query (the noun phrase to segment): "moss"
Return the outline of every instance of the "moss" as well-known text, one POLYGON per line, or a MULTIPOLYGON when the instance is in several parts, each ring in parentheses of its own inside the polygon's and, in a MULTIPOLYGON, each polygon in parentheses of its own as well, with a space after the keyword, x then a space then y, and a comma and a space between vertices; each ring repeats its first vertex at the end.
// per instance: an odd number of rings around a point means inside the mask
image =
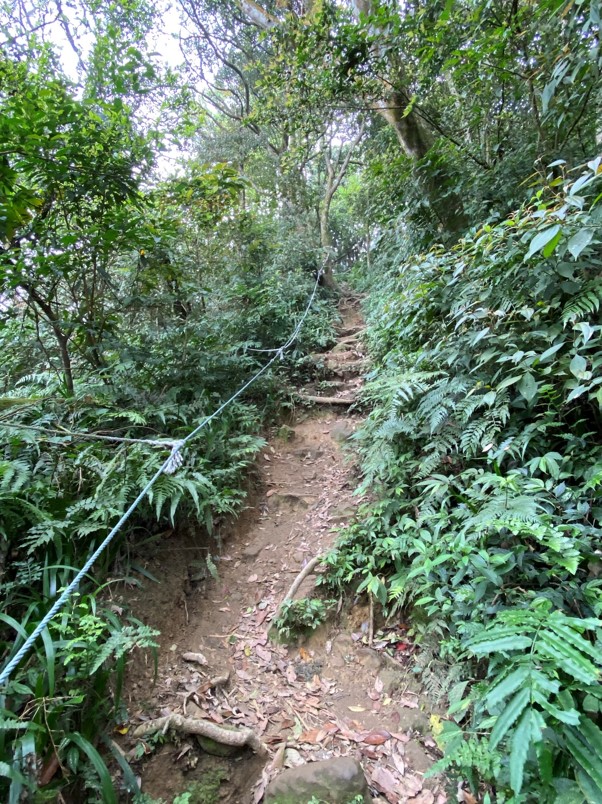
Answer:
POLYGON ((217 767, 204 772, 202 779, 189 787, 187 791, 181 794, 175 798, 173 804, 216 804, 220 799, 220 792, 221 784, 229 778, 228 770, 224 767, 217 767))

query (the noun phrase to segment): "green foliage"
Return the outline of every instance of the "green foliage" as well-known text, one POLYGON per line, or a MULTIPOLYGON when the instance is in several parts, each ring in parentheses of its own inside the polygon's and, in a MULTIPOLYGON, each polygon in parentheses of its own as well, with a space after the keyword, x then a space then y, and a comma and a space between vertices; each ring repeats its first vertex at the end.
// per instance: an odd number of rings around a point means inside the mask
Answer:
POLYGON ((325 601, 317 598, 303 598, 294 600, 287 600, 283 603, 278 617, 274 620, 273 625, 276 629, 279 636, 287 642, 296 636, 316 629, 325 621, 329 609, 335 601, 329 600, 325 601))
POLYGON ((369 339, 377 364, 364 394, 374 408, 358 440, 364 461, 363 489, 380 489, 381 502, 365 505, 328 559, 331 586, 351 582, 374 595, 389 614, 411 605, 416 639, 439 639, 439 660, 464 663, 463 677, 486 675, 476 685, 449 692, 453 716, 460 724, 443 760, 470 778, 475 790, 483 780, 518 801, 523 791, 552 802, 563 784, 576 785, 588 801, 600 798, 596 745, 600 737, 597 689, 602 658, 598 641, 602 604, 599 559, 602 375, 599 285, 594 278, 601 259, 600 159, 593 159, 574 179, 539 192, 532 202, 501 223, 482 227, 449 252, 440 248, 388 268, 393 248, 382 249, 378 297, 373 295, 369 339), (538 762, 547 762, 548 774, 538 771, 538 762))
MULTIPOLYGON (((152 15, 133 2, 116 25, 116 7, 93 12, 99 34, 90 54, 92 65, 79 93, 68 84, 31 42, 30 58, 3 56, 0 67, 0 348, 7 357, 0 372, 0 588, 4 602, 0 623, 0 653, 3 667, 169 454, 169 449, 138 440, 180 440, 251 378, 270 359, 260 350, 280 347, 290 335, 309 298, 319 251, 308 237, 301 251, 292 223, 275 220, 269 209, 246 202, 247 183, 234 163, 192 159, 178 175, 158 179, 152 172, 160 134, 134 111, 157 77, 145 54, 128 42, 120 54, 115 48, 144 33, 152 15)), ((62 793, 78 800, 116 800, 115 786, 135 790, 136 780, 110 738, 101 738, 102 724, 126 719, 120 696, 126 653, 154 646, 152 629, 105 608, 90 579, 40 638, 35 652, 15 672, 2 702, 0 793, 17 802, 22 796, 55 798, 62 793)), ((101 583, 106 574, 140 585, 145 572, 138 558, 173 529, 188 528, 215 542, 210 552, 219 554, 221 526, 244 504, 246 474, 264 443, 259 432, 286 397, 285 384, 305 354, 332 340, 333 314, 326 298, 318 298, 293 349, 191 443, 176 474, 162 474, 123 531, 92 570, 101 583)), ((202 564, 211 575, 218 571, 210 555, 202 564)))

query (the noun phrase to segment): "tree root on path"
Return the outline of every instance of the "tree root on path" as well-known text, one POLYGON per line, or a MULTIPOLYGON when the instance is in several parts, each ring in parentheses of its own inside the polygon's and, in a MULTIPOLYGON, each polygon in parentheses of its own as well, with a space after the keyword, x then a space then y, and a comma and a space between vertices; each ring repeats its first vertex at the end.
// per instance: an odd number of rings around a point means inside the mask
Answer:
POLYGON ((310 560, 303 568, 298 575, 277 608, 272 618, 272 621, 276 620, 279 616, 284 605, 287 601, 293 598, 304 580, 315 568, 322 558, 324 556, 320 555, 310 560))
POLYGON ((167 716, 151 720, 138 726, 133 733, 133 737, 142 737, 155 732, 165 733, 169 728, 181 733, 205 736, 218 743, 229 746, 237 746, 241 747, 248 746, 259 755, 267 755, 268 751, 266 747, 252 730, 246 727, 226 728, 210 721, 193 718, 188 718, 175 713, 167 716))
POLYGON ((357 401, 356 397, 351 398, 329 397, 324 397, 311 395, 297 394, 301 401, 315 404, 336 405, 344 405, 348 406, 353 404, 357 401))

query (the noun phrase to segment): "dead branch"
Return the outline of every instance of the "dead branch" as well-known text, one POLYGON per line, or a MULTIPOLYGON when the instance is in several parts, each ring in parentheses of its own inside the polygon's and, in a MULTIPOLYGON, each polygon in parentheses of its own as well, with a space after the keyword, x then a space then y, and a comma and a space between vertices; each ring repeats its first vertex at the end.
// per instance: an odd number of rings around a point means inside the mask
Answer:
POLYGON ((167 716, 151 720, 138 726, 133 733, 133 737, 143 737, 156 732, 164 733, 169 729, 186 734, 200 735, 211 739, 221 744, 229 746, 248 746, 259 755, 266 755, 268 752, 266 747, 251 729, 243 727, 229 729, 210 721, 194 718, 188 718, 175 713, 167 716))

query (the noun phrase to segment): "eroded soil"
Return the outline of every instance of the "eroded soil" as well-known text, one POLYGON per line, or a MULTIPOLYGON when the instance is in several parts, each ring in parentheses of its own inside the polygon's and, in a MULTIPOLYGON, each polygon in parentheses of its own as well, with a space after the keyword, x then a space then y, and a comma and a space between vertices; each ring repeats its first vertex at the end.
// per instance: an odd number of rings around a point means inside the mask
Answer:
MULTIPOLYGON (((376 636, 369 645, 374 617, 363 601, 338 601, 337 610, 316 632, 287 646, 273 639, 272 618, 295 578, 311 558, 322 554, 335 542, 337 529, 351 518, 360 500, 352 495, 358 479, 348 441, 362 420, 345 405, 332 404, 300 409, 290 427, 277 428, 259 459, 246 512, 222 537, 221 554, 214 557, 219 577, 201 579, 195 569, 202 565, 203 549, 191 534, 169 537, 145 566, 161 583, 149 583, 127 602, 147 623, 161 630, 156 682, 151 658, 133 657, 128 668, 127 700, 130 732, 141 722, 173 712, 222 724, 250 727, 269 748, 269 758, 255 756, 248 748, 230 758, 215 757, 200 749, 195 737, 168 734, 156 744, 123 736, 122 747, 129 757, 146 750, 147 754, 138 766, 144 793, 167 802, 194 785, 216 780, 219 793, 213 800, 241 804, 260 801, 266 784, 283 767, 346 754, 360 759, 374 795, 392 803, 441 804, 447 800, 435 780, 424 780, 423 775, 434 759, 426 704, 409 671, 413 646, 405 639, 403 623, 389 623, 388 641, 376 636), (202 665, 183 659, 185 652, 201 653, 208 662, 202 665), (228 674, 228 684, 207 688, 209 680, 228 674)), ((354 397, 365 365, 361 347, 361 321, 355 302, 343 301, 340 343, 328 354, 317 358, 323 380, 301 390, 302 396, 354 397)), ((314 574, 303 582, 295 597, 317 596, 314 574)))

